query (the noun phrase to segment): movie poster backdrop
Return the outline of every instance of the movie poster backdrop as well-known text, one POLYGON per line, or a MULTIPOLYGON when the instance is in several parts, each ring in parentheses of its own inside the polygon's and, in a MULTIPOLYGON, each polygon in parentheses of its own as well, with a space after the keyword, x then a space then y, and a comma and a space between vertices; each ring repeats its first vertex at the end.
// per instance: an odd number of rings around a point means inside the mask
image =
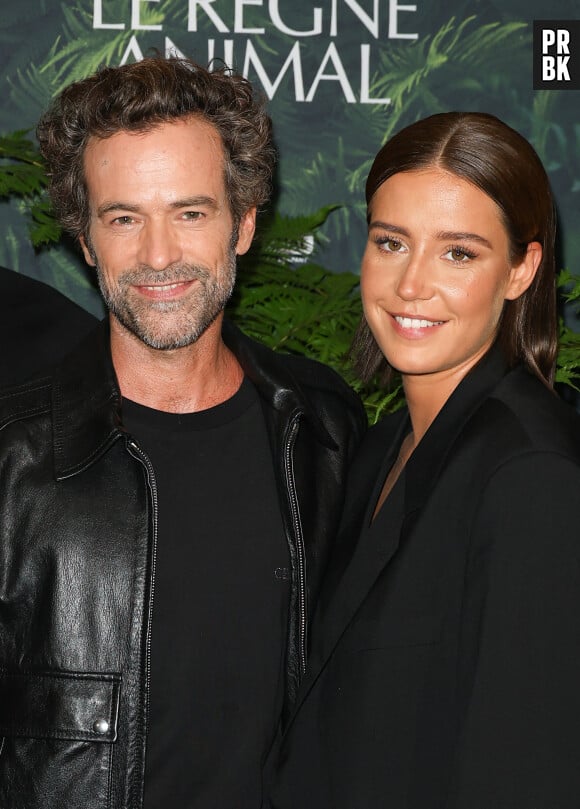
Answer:
MULTIPOLYGON (((556 193, 560 220, 559 266, 580 274, 580 57, 580 5, 578 0, 399 0, 95 0, 18 0, 4 5, 0 22, 0 134, 31 129, 51 97, 63 86, 90 73, 103 64, 121 64, 139 59, 152 50, 186 55, 203 64, 222 61, 246 75, 269 99, 280 157, 274 204, 283 215, 300 215, 330 204, 341 205, 325 224, 319 263, 335 271, 357 271, 365 240, 364 181, 373 156, 387 137, 420 117, 446 110, 492 111, 531 140, 546 165, 556 193)), ((34 252, 20 204, 11 199, 0 204, 0 264, 48 282, 97 314, 102 311, 94 280, 72 244, 34 252)))

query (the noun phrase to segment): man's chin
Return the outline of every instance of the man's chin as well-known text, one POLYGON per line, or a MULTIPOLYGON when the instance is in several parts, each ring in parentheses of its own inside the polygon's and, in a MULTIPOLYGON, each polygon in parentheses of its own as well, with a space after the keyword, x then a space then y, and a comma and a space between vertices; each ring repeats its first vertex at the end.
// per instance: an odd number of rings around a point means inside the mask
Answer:
POLYGON ((184 348, 195 343, 204 332, 205 328, 185 333, 181 333, 153 332, 136 329, 130 329, 134 337, 151 349, 168 352, 184 348))
POLYGON ((185 348, 197 342, 204 333, 215 320, 218 315, 198 323, 189 322, 182 324, 173 324, 165 326, 161 323, 152 324, 134 320, 130 318, 121 318, 115 314, 116 319, 123 329, 135 339, 154 350, 168 352, 185 348))

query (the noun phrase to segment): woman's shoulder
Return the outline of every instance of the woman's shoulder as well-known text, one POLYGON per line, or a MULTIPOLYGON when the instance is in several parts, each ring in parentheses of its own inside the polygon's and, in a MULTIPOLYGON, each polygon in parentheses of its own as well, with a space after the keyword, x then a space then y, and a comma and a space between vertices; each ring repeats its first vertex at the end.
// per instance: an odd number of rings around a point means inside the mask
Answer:
POLYGON ((579 559, 580 549, 576 533, 571 528, 577 517, 577 498, 580 491, 580 415, 538 379, 522 368, 516 368, 504 376, 474 414, 463 435, 472 469, 464 475, 468 481, 474 518, 474 547, 494 547, 502 560, 512 553, 514 558, 522 558, 532 550, 539 559, 579 559))
POLYGON ((576 411, 538 379, 521 367, 517 367, 505 376, 482 406, 480 416, 490 428, 499 432, 510 449, 515 452, 551 452, 563 454, 580 462, 580 417, 576 411))

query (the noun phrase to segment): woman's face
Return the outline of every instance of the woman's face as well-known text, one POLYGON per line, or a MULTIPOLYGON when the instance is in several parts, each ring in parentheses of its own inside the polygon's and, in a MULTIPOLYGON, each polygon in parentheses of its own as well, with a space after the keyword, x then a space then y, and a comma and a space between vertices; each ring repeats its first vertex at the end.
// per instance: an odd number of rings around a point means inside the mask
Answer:
POLYGON ((473 185, 442 169, 434 168, 395 174, 382 184, 371 199, 369 235, 361 270, 361 290, 366 319, 377 342, 390 365, 405 375, 442 375, 460 380, 488 349, 494 340, 505 300, 518 297, 531 282, 541 254, 540 245, 531 245, 521 265, 512 266, 509 257, 509 241, 498 207, 487 195, 473 185))

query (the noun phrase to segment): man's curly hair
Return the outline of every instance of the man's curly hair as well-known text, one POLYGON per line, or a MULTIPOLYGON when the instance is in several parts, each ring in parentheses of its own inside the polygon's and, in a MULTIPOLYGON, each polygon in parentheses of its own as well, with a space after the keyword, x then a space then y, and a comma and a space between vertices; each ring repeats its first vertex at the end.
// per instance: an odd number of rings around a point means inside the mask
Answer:
POLYGON ((275 159, 271 119, 266 113, 264 99, 257 96, 249 81, 223 66, 211 72, 188 59, 173 57, 150 56, 136 63, 117 67, 104 67, 93 75, 70 85, 59 94, 39 121, 37 133, 41 153, 46 162, 49 179, 49 192, 56 215, 64 229, 76 238, 87 233, 90 219, 89 203, 83 163, 86 146, 91 138, 107 138, 121 131, 145 132, 158 125, 195 115, 215 127, 221 138, 224 153, 225 185, 235 223, 250 208, 263 206, 269 198, 275 159))

